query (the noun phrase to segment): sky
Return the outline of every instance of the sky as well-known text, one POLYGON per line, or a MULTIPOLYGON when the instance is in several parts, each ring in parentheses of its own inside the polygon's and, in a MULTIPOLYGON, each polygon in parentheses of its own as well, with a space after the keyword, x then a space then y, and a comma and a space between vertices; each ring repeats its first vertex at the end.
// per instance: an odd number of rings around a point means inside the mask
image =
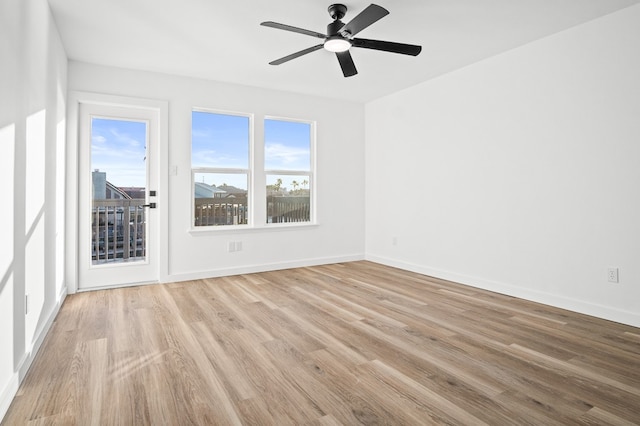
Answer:
POLYGON ((147 126, 146 122, 120 120, 100 118, 92 118, 91 135, 91 171, 97 169, 107 173, 107 180, 116 186, 121 187, 133 186, 140 187, 146 187, 146 154, 147 126))
MULTIPOLYGON (((249 162, 250 122, 248 117, 193 111, 192 116, 192 167, 237 168, 247 169, 249 162)), ((264 123, 265 147, 265 169, 276 171, 288 170, 305 171, 310 170, 310 149, 311 125, 306 123, 267 119, 264 123)), ((226 184, 247 189, 247 178, 245 174, 234 175, 228 174, 199 174, 195 176, 195 181, 218 185, 226 184)), ((308 179, 308 175, 303 177, 277 176, 283 179, 283 185, 291 189, 290 181, 296 179, 299 183, 308 179)))
POLYGON ((306 171, 310 170, 310 136, 311 128, 310 123, 292 122, 277 120, 265 120, 264 126, 265 142, 265 170, 299 170, 306 171))
MULTIPOLYGON (((91 171, 98 169, 107 173, 107 180, 118 187, 134 186, 146 187, 146 123, 142 122, 99 118, 92 118, 91 171)), ((192 167, 203 167, 249 169, 250 124, 249 117, 194 111, 192 115, 192 167)), ((265 169, 268 173, 267 184, 273 183, 278 178, 283 179, 283 186, 292 189, 291 181, 295 180, 299 183, 308 178, 308 174, 303 176, 288 176, 279 174, 278 171, 309 171, 311 162, 310 152, 311 125, 307 123, 269 119, 264 121, 265 152, 265 169)), ((228 184, 244 189, 248 187, 246 174, 196 174, 196 181, 217 185, 228 184)))

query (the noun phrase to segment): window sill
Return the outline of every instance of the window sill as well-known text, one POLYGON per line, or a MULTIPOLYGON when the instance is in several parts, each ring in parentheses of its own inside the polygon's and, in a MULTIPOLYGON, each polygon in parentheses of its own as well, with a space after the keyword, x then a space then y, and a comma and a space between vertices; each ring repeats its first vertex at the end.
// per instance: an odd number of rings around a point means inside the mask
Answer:
POLYGON ((206 226, 188 229, 188 233, 194 236, 204 236, 218 234, 229 234, 246 233, 263 232, 286 231, 290 231, 304 229, 311 229, 319 227, 319 223, 304 222, 306 223, 271 224, 267 224, 259 226, 241 225, 217 226, 206 226))

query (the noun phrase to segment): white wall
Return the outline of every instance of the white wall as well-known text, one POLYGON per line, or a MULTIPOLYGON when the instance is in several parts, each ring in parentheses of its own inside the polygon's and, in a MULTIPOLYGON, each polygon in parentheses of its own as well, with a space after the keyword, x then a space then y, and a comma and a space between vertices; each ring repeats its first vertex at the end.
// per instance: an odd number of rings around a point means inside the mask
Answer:
POLYGON ((165 252, 161 280, 165 282, 364 258, 364 107, 359 104, 175 76, 105 67, 71 61, 69 65, 69 90, 168 101, 169 105, 168 169, 177 168, 177 175, 168 176, 168 200, 167 223, 162 232, 165 252), (262 139, 262 119, 267 115, 317 121, 317 185, 318 225, 285 229, 218 230, 203 233, 189 231, 192 199, 190 181, 191 127, 191 111, 194 106, 255 114, 256 144, 262 139), (228 241, 242 241, 243 251, 230 253, 226 251, 228 241))
POLYGON ((6 411, 55 316, 64 297, 66 288, 63 281, 63 250, 55 250, 63 245, 64 172, 66 71, 67 59, 48 7, 46 0, 3 0, 0 5, 0 181, 2 197, 0 243, 0 420, 6 411), (25 307, 25 295, 29 296, 28 314, 25 307))
POLYGON ((366 108, 366 251, 368 259, 633 325, 640 326, 640 77, 640 6, 635 6, 552 36, 368 104, 366 108), (607 283, 607 267, 619 267, 620 283, 607 283))

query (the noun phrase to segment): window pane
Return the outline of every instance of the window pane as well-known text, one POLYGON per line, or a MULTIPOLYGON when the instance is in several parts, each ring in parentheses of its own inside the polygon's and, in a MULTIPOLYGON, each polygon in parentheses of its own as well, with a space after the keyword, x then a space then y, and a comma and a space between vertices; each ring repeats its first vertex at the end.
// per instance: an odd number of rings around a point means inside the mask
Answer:
POLYGON ((146 190, 147 126, 145 122, 93 117, 91 121, 91 167, 92 191, 91 256, 93 265, 115 262, 129 262, 146 260, 147 211, 144 207, 146 190))
POLYGON ((248 224, 247 184, 248 174, 198 173, 194 173, 194 226, 203 226, 244 225, 248 224))
POLYGON ((267 175, 267 223, 310 222, 310 179, 309 175, 267 175))
POLYGON ((249 159, 249 117, 196 111, 192 111, 192 167, 237 168, 248 169, 249 159))
POLYGON ((311 124, 305 123, 287 121, 267 119, 264 124, 265 144, 265 170, 290 170, 305 171, 310 170, 311 162, 310 156, 311 136, 311 124))
MULTIPOLYGON (((107 181, 118 187, 145 187, 146 181, 146 162, 147 126, 145 122, 101 118, 93 117, 91 123, 91 170, 97 169, 107 174, 107 181)), ((101 195, 94 198, 106 198, 101 195)))

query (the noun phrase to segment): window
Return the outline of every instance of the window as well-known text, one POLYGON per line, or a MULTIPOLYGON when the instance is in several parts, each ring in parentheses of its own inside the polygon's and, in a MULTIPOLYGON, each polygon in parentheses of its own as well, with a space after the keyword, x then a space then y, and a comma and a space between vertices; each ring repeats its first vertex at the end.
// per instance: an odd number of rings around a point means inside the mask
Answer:
POLYGON ((312 210, 311 206, 313 182, 312 155, 313 127, 312 123, 274 119, 266 119, 264 123, 264 141, 266 185, 266 223, 275 223, 310 222, 312 210))
POLYGON ((253 123, 250 115, 217 112, 194 108, 192 112, 192 188, 193 204, 192 227, 201 228, 240 227, 250 225, 259 227, 268 224, 308 223, 313 221, 314 178, 313 157, 315 126, 310 122, 270 118, 264 119, 264 144, 256 146, 258 158, 264 153, 264 163, 253 161, 253 123), (265 183, 266 187, 255 188, 255 182, 265 183))
POLYGON ((249 116, 218 113, 194 109, 192 113, 192 177, 194 208, 193 226, 197 227, 206 226, 232 226, 247 225, 249 221, 249 193, 250 171, 249 167, 251 131, 251 120, 249 116))

